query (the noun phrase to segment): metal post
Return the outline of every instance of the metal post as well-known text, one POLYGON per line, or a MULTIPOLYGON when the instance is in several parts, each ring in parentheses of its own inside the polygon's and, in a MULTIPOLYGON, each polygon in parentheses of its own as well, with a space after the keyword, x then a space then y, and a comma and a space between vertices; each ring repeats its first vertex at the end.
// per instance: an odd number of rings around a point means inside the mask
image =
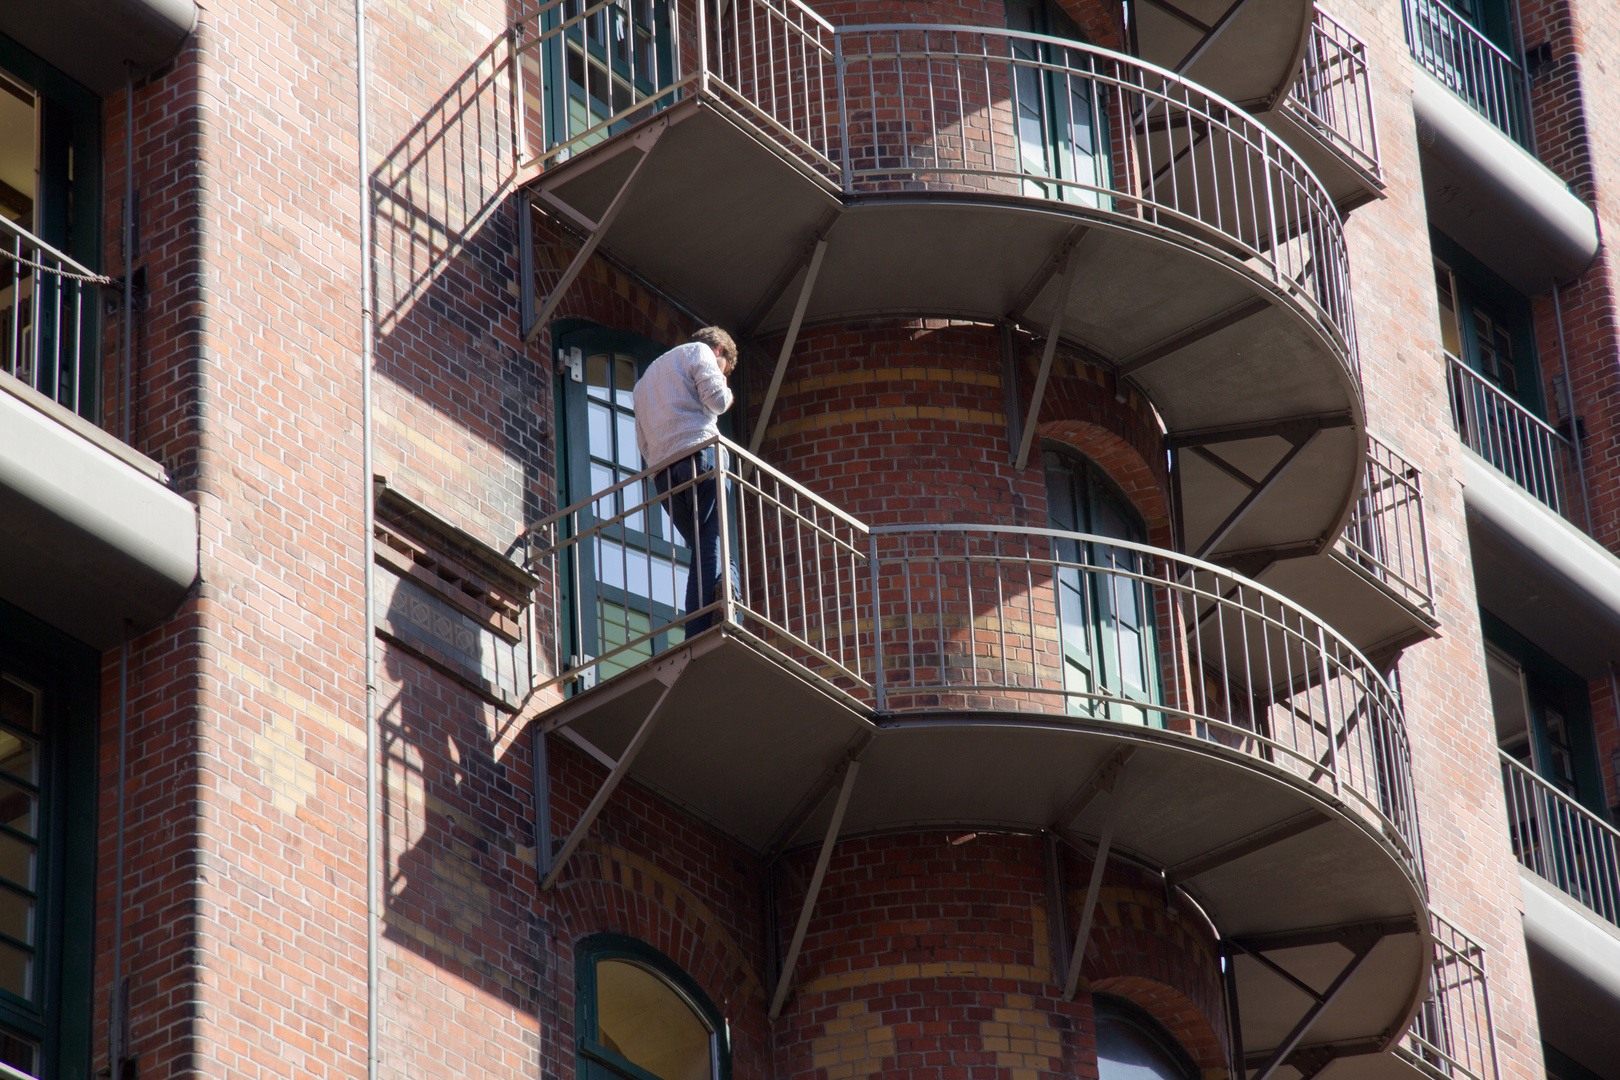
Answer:
POLYGON ((1082 966, 1099 896, 1114 829, 1122 802, 1124 770, 1123 763, 1108 782, 1110 803, 1101 833, 1078 929, 1068 967, 1063 996, 1065 1000, 1073 1000, 1078 990, 1082 966))
POLYGON ((696 24, 698 48, 698 91, 701 95, 709 91, 709 75, 707 25, 707 10, 708 0, 696 0, 696 24))
POLYGON ((886 707, 886 694, 883 668, 884 662, 883 647, 882 618, 878 584, 878 536, 876 532, 868 532, 869 546, 868 573, 874 663, 873 678, 877 712, 883 712, 886 707))
POLYGON ((859 762, 853 759, 848 762, 839 794, 806 896, 788 953, 784 960, 769 1012, 769 1017, 772 1021, 779 1017, 787 995, 796 964, 839 832, 859 769, 859 762))
POLYGON ((848 113, 847 107, 846 62, 842 48, 842 34, 834 33, 833 41, 835 79, 839 110, 839 126, 841 170, 841 185, 845 194, 853 194, 853 174, 850 157, 848 113))
POLYGON ((719 571, 720 578, 721 616, 725 623, 736 623, 735 609, 736 599, 732 588, 727 484, 726 479, 726 452, 724 446, 717 441, 714 445, 714 477, 720 546, 719 571))

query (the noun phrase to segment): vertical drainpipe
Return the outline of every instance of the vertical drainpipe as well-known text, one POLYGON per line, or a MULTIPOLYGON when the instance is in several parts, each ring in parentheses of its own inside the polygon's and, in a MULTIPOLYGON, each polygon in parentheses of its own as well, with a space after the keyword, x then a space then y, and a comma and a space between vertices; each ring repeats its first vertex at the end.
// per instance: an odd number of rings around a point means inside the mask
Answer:
MULTIPOLYGON (((125 886, 128 716, 129 623, 126 619, 119 655, 119 696, 117 730, 117 772, 115 780, 115 849, 111 986, 108 999, 108 1063, 110 1080, 121 1080, 121 1064, 127 1053, 127 1030, 122 1021, 126 1009, 123 976, 123 926, 125 910, 125 886)), ((134 257, 133 240, 134 150, 133 94, 134 64, 126 62, 125 186, 121 218, 123 284, 121 370, 121 437, 126 446, 131 444, 133 428, 133 356, 132 321, 134 257)))
POLYGON ((378 870, 379 738, 377 712, 374 595, 374 550, 375 510, 372 399, 375 321, 371 259, 371 203, 369 185, 368 67, 366 61, 366 31, 365 0, 355 0, 357 99, 357 186, 359 222, 361 349, 363 527, 364 643, 366 789, 365 794, 365 887, 367 1027, 366 1038, 366 1077, 375 1080, 378 1072, 378 870))

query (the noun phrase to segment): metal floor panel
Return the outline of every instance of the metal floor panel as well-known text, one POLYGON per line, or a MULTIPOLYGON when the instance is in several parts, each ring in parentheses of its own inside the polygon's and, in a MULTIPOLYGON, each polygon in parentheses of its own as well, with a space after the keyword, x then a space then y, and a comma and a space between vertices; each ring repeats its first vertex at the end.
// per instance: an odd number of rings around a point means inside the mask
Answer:
POLYGON ((1286 596, 1327 623, 1370 658, 1383 656, 1437 634, 1437 623, 1345 563, 1337 556, 1330 553, 1307 558, 1280 560, 1257 575, 1255 579, 1286 596))
MULTIPOLYGON (((1299 68, 1312 11, 1310 0, 1248 0, 1247 4, 1230 0, 1177 0, 1177 7, 1207 26, 1214 26, 1228 10, 1236 6, 1236 13, 1200 56, 1181 73, 1188 78, 1241 105, 1282 96, 1299 68)), ((1201 31, 1151 4, 1136 7, 1137 33, 1142 58, 1172 70, 1200 43, 1201 31)))

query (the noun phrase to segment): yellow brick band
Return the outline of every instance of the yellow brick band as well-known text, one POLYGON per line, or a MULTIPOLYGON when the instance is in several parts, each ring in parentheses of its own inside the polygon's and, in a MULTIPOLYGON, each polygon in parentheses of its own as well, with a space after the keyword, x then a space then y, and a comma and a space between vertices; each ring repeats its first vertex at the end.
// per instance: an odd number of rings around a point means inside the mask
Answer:
POLYGON ((1005 413, 984 410, 930 406, 892 406, 819 413, 793 421, 771 426, 766 433, 769 438, 847 424, 924 419, 953 421, 998 426, 1005 426, 1005 413))
POLYGON ((1000 376, 995 374, 938 367, 914 366, 866 369, 815 376, 784 384, 779 391, 780 396, 787 397, 801 392, 848 386, 861 386, 893 382, 956 384, 999 388, 1003 384, 1000 376))

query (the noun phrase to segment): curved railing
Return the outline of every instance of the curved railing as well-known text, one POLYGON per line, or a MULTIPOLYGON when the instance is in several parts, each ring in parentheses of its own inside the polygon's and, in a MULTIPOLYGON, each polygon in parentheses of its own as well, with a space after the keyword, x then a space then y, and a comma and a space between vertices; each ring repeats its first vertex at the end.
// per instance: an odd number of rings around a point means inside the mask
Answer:
POLYGON ((1286 107, 1346 157, 1375 179, 1382 181, 1371 88, 1364 42, 1324 12, 1315 10, 1302 67, 1286 99, 1286 107))
POLYGON ((872 644, 874 699, 879 711, 976 709, 1045 712, 1173 730, 1245 752, 1328 791, 1375 820, 1415 870, 1420 856, 1408 751, 1399 701, 1368 659, 1332 628, 1276 593, 1226 569, 1169 551, 1111 538, 1041 529, 967 525, 873 527, 868 567, 880 630, 872 644))
POLYGON ((1236 105, 1154 64, 1075 41, 994 28, 903 24, 834 27, 797 0, 700 0, 688 33, 675 29, 667 67, 638 73, 631 50, 622 76, 613 75, 610 55, 603 52, 601 80, 623 90, 621 101, 600 100, 582 87, 569 101, 549 102, 538 56, 563 57, 571 34, 580 35, 579 62, 589 68, 589 20, 614 16, 631 32, 634 26, 629 0, 582 5, 580 0, 550 0, 511 31, 520 98, 528 112, 519 137, 541 164, 556 161, 685 96, 698 93, 756 129, 799 166, 847 195, 933 191, 1028 198, 1131 224, 1167 229, 1205 249, 1236 260, 1303 304, 1337 332, 1353 365, 1354 352, 1347 255, 1340 217, 1323 185, 1290 147, 1236 105))
MULTIPOLYGON (((738 567, 706 610, 745 637, 881 714, 957 710, 1041 714, 1172 730, 1265 762, 1347 803, 1382 830, 1419 880, 1421 859, 1407 745, 1399 701, 1371 663, 1332 628, 1265 587, 1210 563, 1124 540, 1039 529, 969 525, 866 526, 725 439, 716 439, 722 464, 692 484, 724 478, 730 497, 721 501, 720 564, 738 567)), ((533 610, 551 612, 549 677, 537 676, 536 687, 608 678, 681 641, 694 612, 678 612, 689 566, 647 470, 539 522, 526 535, 530 567, 540 581, 533 610)))

